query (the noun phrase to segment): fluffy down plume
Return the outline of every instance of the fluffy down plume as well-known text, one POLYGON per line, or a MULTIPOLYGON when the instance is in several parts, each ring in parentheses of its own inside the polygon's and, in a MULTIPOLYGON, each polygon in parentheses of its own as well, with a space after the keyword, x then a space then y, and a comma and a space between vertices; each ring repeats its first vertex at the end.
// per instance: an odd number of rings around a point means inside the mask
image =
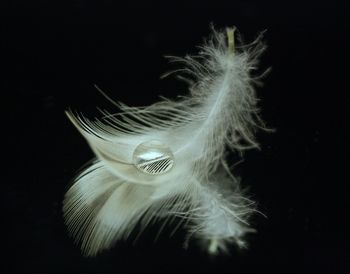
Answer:
POLYGON ((81 245, 83 252, 90 256, 110 247, 118 240, 127 237, 138 223, 142 229, 159 217, 165 220, 173 216, 179 216, 189 221, 189 235, 202 240, 210 253, 216 253, 220 250, 225 250, 227 243, 235 242, 241 247, 244 243, 243 236, 252 230, 248 224, 248 218, 254 210, 253 203, 242 196, 237 179, 230 173, 225 160, 225 150, 229 148, 238 153, 246 149, 259 147, 253 135, 256 129, 263 126, 258 116, 257 101, 254 86, 259 80, 251 75, 258 63, 258 58, 264 47, 259 36, 251 45, 234 47, 234 29, 227 29, 226 33, 213 31, 212 37, 201 47, 198 55, 183 58, 171 57, 173 61, 181 62, 185 67, 175 72, 187 76, 190 80, 189 95, 176 100, 164 99, 148 107, 130 107, 120 103, 114 103, 120 110, 114 115, 102 110, 103 118, 91 120, 80 115, 67 112, 68 117, 84 137, 96 155, 96 160, 79 175, 64 197, 64 217, 70 231, 81 245))

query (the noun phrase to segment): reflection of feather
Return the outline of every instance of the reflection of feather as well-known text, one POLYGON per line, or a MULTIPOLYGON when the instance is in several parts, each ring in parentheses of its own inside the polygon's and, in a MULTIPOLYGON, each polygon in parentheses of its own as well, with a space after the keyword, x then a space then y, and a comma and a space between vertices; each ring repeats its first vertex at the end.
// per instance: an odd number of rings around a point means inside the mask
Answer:
POLYGON ((92 121, 80 115, 66 114, 86 139, 96 155, 98 159, 78 177, 75 183, 67 192, 64 203, 65 219, 71 231, 81 243, 86 255, 94 255, 101 250, 109 248, 115 241, 128 235, 137 223, 144 227, 155 218, 176 215, 193 220, 193 233, 205 240, 209 240, 209 251, 214 253, 220 248, 224 248, 226 242, 234 241, 240 244, 244 233, 248 231, 246 221, 252 210, 250 204, 241 195, 235 179, 226 169, 224 153, 226 145, 240 153, 245 149, 258 146, 254 138, 254 130, 261 124, 257 112, 255 92, 253 86, 257 79, 251 76, 251 72, 257 64, 257 58, 264 48, 258 38, 252 45, 233 49, 233 29, 228 32, 228 44, 225 33, 214 32, 213 37, 202 47, 198 56, 172 59, 184 63, 186 67, 179 71, 191 75, 190 95, 176 101, 166 99, 147 107, 129 107, 121 103, 115 103, 121 110, 116 114, 103 113, 103 119, 92 121), (228 184, 234 186, 234 190, 224 190, 228 184))

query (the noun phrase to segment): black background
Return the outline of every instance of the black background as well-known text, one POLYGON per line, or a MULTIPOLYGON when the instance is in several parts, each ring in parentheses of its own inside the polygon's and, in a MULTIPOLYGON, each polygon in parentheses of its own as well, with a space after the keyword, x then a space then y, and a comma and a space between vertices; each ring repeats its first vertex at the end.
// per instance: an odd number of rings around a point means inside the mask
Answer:
POLYGON ((69 1, 14 1, 2 6, 1 50, 2 58, 1 63, 5 71, 1 94, 2 126, 4 160, 9 164, 5 169, 1 180, 2 244, 3 257, 2 273, 350 273, 350 251, 347 239, 348 195, 349 134, 348 129, 350 95, 348 79, 350 23, 347 19, 349 8, 344 2, 330 1, 301 2, 295 1, 154 1, 134 2, 73 0, 69 1), (162 55, 183 55, 196 52, 196 48, 210 32, 209 26, 211 22, 218 28, 236 25, 246 42, 252 41, 260 31, 266 30, 265 38, 268 48, 262 59, 261 68, 272 67, 272 71, 258 90, 262 117, 277 132, 257 134, 263 150, 247 152, 244 162, 236 168, 236 173, 242 177, 242 181, 267 217, 257 216, 252 220, 259 233, 248 237, 249 249, 240 251, 233 247, 230 255, 210 259, 193 241, 188 250, 181 248, 186 233, 182 228, 172 237, 165 231, 154 244, 157 227, 149 228, 134 246, 131 241, 117 243, 113 249, 93 258, 85 258, 68 235, 63 221, 61 209, 63 196, 78 168, 93 156, 85 142, 64 115, 64 110, 70 107, 94 116, 97 106, 113 110, 113 106, 93 88, 96 83, 114 99, 132 105, 147 105, 158 100, 159 95, 173 98, 178 94, 184 94, 185 86, 173 78, 159 80, 161 74, 174 68, 162 55))

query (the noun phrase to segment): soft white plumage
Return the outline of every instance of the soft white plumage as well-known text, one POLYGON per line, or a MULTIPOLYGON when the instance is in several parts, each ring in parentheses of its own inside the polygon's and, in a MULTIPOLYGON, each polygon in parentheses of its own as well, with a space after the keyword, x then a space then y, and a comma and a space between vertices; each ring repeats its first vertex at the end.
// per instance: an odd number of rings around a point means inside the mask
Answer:
POLYGON ((237 152, 258 146, 254 136, 255 129, 262 125, 258 115, 254 85, 258 80, 250 75, 258 63, 257 58, 264 48, 259 38, 250 45, 234 49, 233 29, 229 29, 227 33, 213 31, 213 37, 200 48, 199 55, 195 57, 173 58, 173 60, 184 63, 185 67, 179 71, 191 76, 190 94, 178 100, 164 100, 147 107, 130 107, 120 103, 115 103, 119 108, 117 115, 103 112, 103 118, 92 121, 80 115, 75 115, 70 112, 66 114, 85 138, 98 158, 77 177, 74 184, 67 192, 64 202, 65 220, 70 230, 80 243, 84 252, 88 255, 94 255, 104 249, 110 248, 115 241, 128 236, 138 222, 144 228, 155 218, 168 218, 175 215, 190 220, 190 233, 208 243, 208 251, 213 253, 226 248, 226 243, 235 242, 239 245, 243 245, 243 235, 253 229, 248 228, 247 220, 254 209, 251 202, 242 196, 237 181, 229 171, 225 159, 225 149, 230 148, 237 152), (140 144, 142 151, 146 151, 148 155, 142 155, 140 164, 135 163, 135 150, 140 151, 140 144))

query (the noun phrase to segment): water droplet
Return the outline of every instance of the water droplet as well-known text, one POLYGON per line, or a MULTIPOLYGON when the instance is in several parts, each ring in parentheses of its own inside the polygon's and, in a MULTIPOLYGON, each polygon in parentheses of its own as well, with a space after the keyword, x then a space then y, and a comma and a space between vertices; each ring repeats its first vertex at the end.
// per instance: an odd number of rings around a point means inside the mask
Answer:
POLYGON ((133 161, 135 166, 141 171, 145 173, 154 175, 166 173, 166 172, 170 171, 174 164, 174 157, 172 152, 169 147, 165 146, 165 145, 158 141, 152 140, 154 141, 150 141, 142 143, 135 149, 133 156, 133 161))

